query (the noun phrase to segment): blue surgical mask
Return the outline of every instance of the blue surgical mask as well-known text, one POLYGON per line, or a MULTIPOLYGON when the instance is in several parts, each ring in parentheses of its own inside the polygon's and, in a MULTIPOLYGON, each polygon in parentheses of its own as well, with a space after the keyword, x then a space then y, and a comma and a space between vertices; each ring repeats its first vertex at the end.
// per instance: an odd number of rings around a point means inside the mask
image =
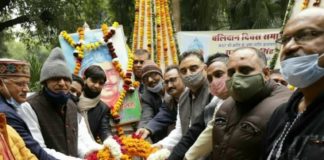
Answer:
POLYGON ((163 88, 163 83, 161 79, 158 84, 153 87, 147 87, 148 90, 154 93, 159 93, 163 88))
POLYGON ((318 64, 318 59, 319 55, 317 54, 311 54, 311 55, 296 57, 285 60, 281 62, 281 67, 280 71, 284 77, 288 82, 290 84, 296 87, 301 88, 305 88, 309 86, 317 81, 324 76, 324 68, 320 67, 318 64))

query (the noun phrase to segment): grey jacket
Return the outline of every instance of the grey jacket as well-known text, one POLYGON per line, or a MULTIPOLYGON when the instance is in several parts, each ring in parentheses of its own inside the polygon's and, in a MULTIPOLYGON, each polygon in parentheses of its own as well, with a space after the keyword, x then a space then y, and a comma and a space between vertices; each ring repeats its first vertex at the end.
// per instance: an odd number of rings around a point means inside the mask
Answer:
POLYGON ((205 106, 211 101, 212 97, 212 96, 209 91, 207 79, 206 79, 203 85, 198 90, 194 95, 189 89, 185 91, 185 92, 181 97, 179 101, 179 111, 181 126, 182 130, 182 134, 185 134, 188 130, 190 126, 199 115, 203 111, 205 106))

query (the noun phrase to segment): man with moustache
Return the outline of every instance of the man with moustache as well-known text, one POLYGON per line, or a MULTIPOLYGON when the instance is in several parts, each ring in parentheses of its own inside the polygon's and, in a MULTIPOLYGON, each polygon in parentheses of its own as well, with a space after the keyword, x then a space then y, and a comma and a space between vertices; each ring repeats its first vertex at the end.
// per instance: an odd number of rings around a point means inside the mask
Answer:
POLYGON ((168 159, 171 160, 183 159, 186 153, 186 159, 195 160, 199 159, 203 159, 211 153, 212 149, 212 127, 214 122, 213 117, 223 102, 229 95, 226 87, 227 73, 227 69, 226 65, 228 61, 228 55, 221 53, 217 53, 210 56, 206 62, 207 66, 207 77, 209 84, 209 89, 212 95, 214 96, 210 103, 206 106, 204 110, 196 120, 194 124, 190 127, 188 132, 184 135, 178 144, 176 145, 168 159))
POLYGON ((0 69, 1 67, 0 74, 0 112, 5 114, 7 123, 18 132, 21 137, 25 143, 28 149, 39 159, 54 160, 56 159, 45 151, 32 136, 31 131, 20 115, 19 115, 17 110, 23 107, 22 105, 27 99, 27 93, 29 89, 28 85, 30 80, 30 65, 27 63, 22 61, 11 59, 0 59, 0 69))
POLYGON ((205 106, 211 101, 212 97, 208 89, 208 84, 206 76, 206 66, 204 62, 203 58, 200 52, 196 51, 188 51, 183 53, 180 57, 180 63, 179 67, 181 76, 184 82, 185 86, 189 88, 189 89, 185 91, 179 100, 178 111, 175 129, 171 131, 171 132, 167 137, 155 144, 155 147, 166 148, 172 151, 173 147, 179 142, 181 138, 188 130, 191 125, 194 121, 203 111, 205 106))
POLYGON ((290 91, 286 87, 277 84, 272 80, 270 78, 270 70, 266 65, 267 63, 265 54, 256 48, 248 47, 243 47, 235 50, 229 56, 229 60, 227 66, 227 71, 229 79, 226 82, 230 97, 224 101, 222 105, 216 114, 214 119, 213 134, 213 146, 212 159, 221 159, 225 160, 240 159, 258 160, 260 158, 262 145, 262 139, 265 135, 265 129, 269 119, 274 110, 280 105, 286 102, 290 95, 290 91))
POLYGON ((143 65, 145 61, 150 59, 150 54, 147 50, 143 49, 137 49, 134 54, 133 67, 133 71, 135 78, 135 80, 140 82, 140 85, 138 90, 141 96, 144 92, 144 84, 142 78, 142 71, 143 65))
POLYGON ((175 65, 171 65, 166 68, 164 76, 164 87, 166 91, 169 94, 165 94, 163 100, 162 105, 157 115, 151 120, 150 120, 145 128, 141 128, 137 130, 136 134, 140 134, 142 139, 148 138, 147 137, 166 129, 171 125, 175 123, 176 119, 178 102, 181 95, 184 91, 185 87, 179 73, 179 67, 175 65))
POLYGON ((281 62, 281 72, 288 83, 298 88, 290 98, 288 102, 284 104, 275 111, 270 120, 268 126, 267 135, 265 141, 265 151, 263 155, 263 159, 272 160, 289 160, 304 159, 302 160, 321 159, 324 154, 323 146, 324 124, 324 53, 324 8, 311 8, 303 11, 290 19, 285 26, 282 37, 277 41, 283 45, 280 58, 281 62))
MULTIPOLYGON (((161 70, 154 62, 150 60, 146 60, 144 63, 142 71, 142 79, 144 83, 144 92, 141 98, 141 104, 142 108, 141 115, 141 119, 138 125, 138 128, 145 128, 149 122, 151 120, 152 120, 155 115, 157 115, 163 103, 163 98, 165 94, 165 91, 163 85, 162 71, 161 70)), ((153 142, 156 142, 166 136, 167 132, 168 131, 164 130, 163 131, 156 133, 150 137, 153 142)), ((136 132, 139 133, 140 131, 136 132)))

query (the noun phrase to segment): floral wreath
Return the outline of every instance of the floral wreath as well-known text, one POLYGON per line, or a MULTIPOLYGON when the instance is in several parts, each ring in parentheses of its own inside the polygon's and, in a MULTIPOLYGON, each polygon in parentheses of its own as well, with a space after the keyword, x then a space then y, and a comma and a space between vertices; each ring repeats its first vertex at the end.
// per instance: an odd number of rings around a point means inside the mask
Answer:
POLYGON ((139 81, 132 81, 132 75, 133 59, 134 57, 131 51, 128 48, 128 61, 127 68, 126 72, 124 72, 120 63, 111 39, 115 34, 115 29, 120 25, 116 22, 114 22, 113 27, 109 30, 108 24, 102 24, 101 29, 104 35, 102 40, 97 42, 92 43, 84 44, 84 28, 80 27, 77 30, 79 36, 79 40, 76 44, 71 36, 65 31, 61 31, 61 35, 74 49, 73 54, 75 58, 76 63, 73 74, 78 75, 82 64, 83 57, 85 51, 89 52, 89 51, 97 49, 102 46, 106 45, 108 47, 109 53, 112 58, 112 63, 115 69, 119 74, 119 75, 123 80, 123 88, 121 92, 117 101, 111 109, 111 114, 115 123, 120 123, 120 117, 119 112, 125 97, 128 91, 133 92, 139 85, 139 81))
POLYGON ((86 157, 87 160, 130 160, 134 157, 145 158, 143 159, 152 160, 164 160, 170 155, 170 151, 166 149, 163 149, 159 150, 156 148, 151 146, 151 144, 143 139, 141 139, 139 135, 133 134, 131 135, 133 136, 125 136, 123 131, 121 127, 117 127, 117 135, 116 135, 112 137, 111 136, 104 141, 104 148, 98 151, 93 152, 86 157))

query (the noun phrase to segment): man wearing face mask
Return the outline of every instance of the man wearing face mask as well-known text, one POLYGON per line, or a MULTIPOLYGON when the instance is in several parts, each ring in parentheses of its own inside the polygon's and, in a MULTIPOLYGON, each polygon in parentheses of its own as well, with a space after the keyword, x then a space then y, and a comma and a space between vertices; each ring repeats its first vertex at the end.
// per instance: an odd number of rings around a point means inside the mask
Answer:
POLYGON ((283 45, 280 58, 281 62, 281 72, 288 83, 298 88, 290 98, 288 102, 284 104, 275 111, 270 120, 268 126, 267 135, 265 141, 265 151, 263 155, 263 159, 271 160, 314 159, 322 159, 324 152, 323 148, 324 122, 324 53, 324 8, 311 8, 301 12, 289 20, 286 25, 283 32, 282 38, 277 41, 283 45))
POLYGON ((0 74, 0 112, 5 114, 7 123, 17 131, 24 141, 28 149, 39 159, 43 159, 54 160, 55 158, 50 155, 43 149, 32 136, 30 130, 24 121, 17 112, 18 108, 22 108, 21 104, 26 102, 26 97, 29 90, 28 86, 30 78, 29 64, 25 62, 11 59, 0 59, 0 69, 1 67, 0 74))
POLYGON ((31 131, 33 136, 46 151, 58 159, 77 159, 73 157, 84 158, 89 153, 95 150, 102 148, 102 146, 96 143, 87 132, 87 128, 84 120, 81 115, 78 114, 76 103, 70 99, 70 87, 72 79, 68 68, 67 67, 66 61, 60 48, 54 48, 42 66, 40 77, 40 82, 43 86, 43 89, 29 97, 27 101, 19 112, 20 116, 24 119, 31 131))
POLYGON ((166 68, 164 76, 164 87, 166 91, 167 93, 169 93, 164 95, 163 101, 158 113, 154 117, 154 118, 149 121, 145 128, 141 128, 137 130, 136 134, 143 135, 140 137, 145 139, 145 138, 149 136, 151 136, 164 130, 168 129, 168 127, 176 122, 177 108, 178 102, 181 95, 184 92, 185 88, 184 84, 180 76, 179 69, 179 67, 175 65, 171 65, 166 68))
POLYGON ((180 57, 180 74, 184 82, 185 86, 190 88, 184 92, 181 96, 179 100, 177 117, 175 129, 171 131, 171 132, 167 137, 155 144, 155 146, 162 148, 166 148, 172 151, 174 146, 179 142, 181 138, 188 130, 191 125, 194 121, 203 111, 206 105, 211 101, 212 97, 210 93, 208 88, 208 84, 206 76, 206 66, 204 63, 203 58, 200 52, 194 51, 189 51, 183 53, 180 57))
POLYGON ((229 97, 228 91, 226 87, 227 73, 227 69, 226 65, 228 61, 228 55, 221 53, 217 53, 210 56, 206 62, 207 66, 207 77, 209 84, 209 89, 214 98, 211 101, 204 109, 204 110, 197 118, 186 134, 181 138, 180 142, 176 145, 168 159, 171 160, 183 159, 183 157, 190 160, 204 159, 206 157, 211 153, 212 149, 212 127, 214 122, 213 117, 225 99, 229 97))
POLYGON ((219 159, 229 160, 236 159, 243 159, 256 160, 260 158, 262 145, 262 139, 265 135, 265 130, 268 120, 275 109, 281 104, 286 102, 291 94, 288 88, 277 84, 269 78, 270 74, 269 69, 266 65, 267 64, 265 54, 255 48, 249 47, 243 47, 235 50, 229 56, 229 61, 227 65, 227 71, 229 79, 226 82, 230 97, 224 101, 215 116, 213 130, 213 146, 212 159, 219 159))
POLYGON ((80 97, 83 91, 84 82, 82 78, 76 75, 72 74, 72 81, 70 89, 71 98, 76 104, 79 100, 79 96, 80 97))
MULTIPOLYGON (((142 108, 141 115, 141 119, 138 125, 138 128, 145 128, 149 121, 158 113, 161 106, 163 102, 164 92, 165 94, 163 83, 162 73, 160 68, 152 61, 148 60, 144 62, 144 63, 142 71, 142 79, 144 83, 144 88, 145 86, 144 92, 141 98, 141 104, 142 108)), ((164 130, 153 135, 151 138, 153 142, 156 142, 166 136, 167 132, 164 130)))
POLYGON ((108 116, 110 113, 108 106, 100 99, 100 94, 106 81, 106 75, 104 71, 101 67, 96 65, 92 65, 84 71, 84 75, 85 83, 83 92, 80 97, 80 101, 78 103, 78 109, 81 114, 84 118, 89 132, 95 140, 99 139, 102 142, 109 136, 111 135, 111 129, 108 116))

